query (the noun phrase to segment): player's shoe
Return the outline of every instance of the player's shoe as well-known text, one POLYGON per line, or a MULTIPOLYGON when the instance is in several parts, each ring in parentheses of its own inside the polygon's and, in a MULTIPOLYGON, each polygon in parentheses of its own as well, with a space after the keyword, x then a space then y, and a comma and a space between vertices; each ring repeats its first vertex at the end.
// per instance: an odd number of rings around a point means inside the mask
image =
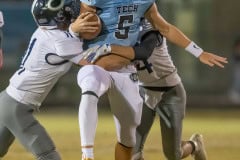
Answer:
POLYGON ((131 160, 144 160, 143 155, 143 153, 142 152, 138 152, 136 153, 132 156, 131 160))
POLYGON ((206 151, 204 146, 203 137, 202 135, 198 134, 193 134, 190 139, 190 141, 192 141, 195 145, 195 150, 192 154, 192 155, 194 159, 195 160, 207 160, 207 156, 206 151))

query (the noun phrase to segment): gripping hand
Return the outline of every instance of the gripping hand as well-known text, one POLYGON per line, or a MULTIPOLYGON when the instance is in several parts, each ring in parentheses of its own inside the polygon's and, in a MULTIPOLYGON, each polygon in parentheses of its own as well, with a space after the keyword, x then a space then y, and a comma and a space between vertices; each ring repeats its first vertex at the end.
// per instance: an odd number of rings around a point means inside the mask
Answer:
POLYGON ((83 54, 83 58, 89 63, 93 63, 101 56, 106 55, 110 53, 111 53, 111 48, 110 44, 104 44, 102 45, 97 45, 93 47, 88 49, 81 54, 83 54))

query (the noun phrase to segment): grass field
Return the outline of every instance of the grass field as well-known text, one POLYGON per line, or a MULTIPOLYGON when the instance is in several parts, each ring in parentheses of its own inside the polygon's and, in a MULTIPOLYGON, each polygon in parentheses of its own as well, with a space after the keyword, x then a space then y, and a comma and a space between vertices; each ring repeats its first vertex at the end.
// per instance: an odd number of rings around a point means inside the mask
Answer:
MULTIPOLYGON (((194 110, 188 111, 184 122, 183 139, 187 139, 195 132, 201 132, 204 136, 205 142, 209 157, 209 160, 240 160, 240 109, 238 110, 194 110)), ((62 156, 63 160, 80 160, 81 155, 80 152, 80 147, 78 126, 77 111, 71 112, 56 112, 52 111, 46 114, 44 110, 42 113, 36 114, 39 120, 46 128, 49 132, 62 156)), ((113 160, 115 140, 116 142, 115 130, 113 120, 111 115, 100 111, 100 113, 95 146, 95 160, 113 160)), ((161 150, 161 141, 158 123, 158 119, 157 118, 145 146, 145 160, 164 160, 161 150)), ((34 159, 30 153, 26 152, 24 148, 16 141, 10 149, 4 160, 30 160, 34 159)), ((191 157, 185 159, 190 160, 191 157)))

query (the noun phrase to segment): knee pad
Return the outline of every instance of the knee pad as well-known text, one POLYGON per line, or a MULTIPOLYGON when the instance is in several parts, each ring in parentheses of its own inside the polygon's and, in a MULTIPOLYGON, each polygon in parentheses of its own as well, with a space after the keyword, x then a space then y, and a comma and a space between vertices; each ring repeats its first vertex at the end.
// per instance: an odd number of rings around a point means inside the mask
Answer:
POLYGON ((89 91, 96 93, 98 97, 105 93, 110 86, 111 82, 110 74, 108 72, 101 68, 97 66, 93 65, 89 65, 82 67, 79 71, 77 77, 77 81, 79 86, 82 90, 82 93, 89 91))

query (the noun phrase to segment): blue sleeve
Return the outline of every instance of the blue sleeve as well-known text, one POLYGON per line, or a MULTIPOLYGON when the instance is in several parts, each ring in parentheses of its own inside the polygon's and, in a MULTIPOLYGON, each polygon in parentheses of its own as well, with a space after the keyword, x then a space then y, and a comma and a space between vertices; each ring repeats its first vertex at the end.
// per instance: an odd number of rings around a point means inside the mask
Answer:
POLYGON ((97 4, 96 0, 80 0, 80 2, 82 2, 90 6, 96 6, 96 2, 97 4))

